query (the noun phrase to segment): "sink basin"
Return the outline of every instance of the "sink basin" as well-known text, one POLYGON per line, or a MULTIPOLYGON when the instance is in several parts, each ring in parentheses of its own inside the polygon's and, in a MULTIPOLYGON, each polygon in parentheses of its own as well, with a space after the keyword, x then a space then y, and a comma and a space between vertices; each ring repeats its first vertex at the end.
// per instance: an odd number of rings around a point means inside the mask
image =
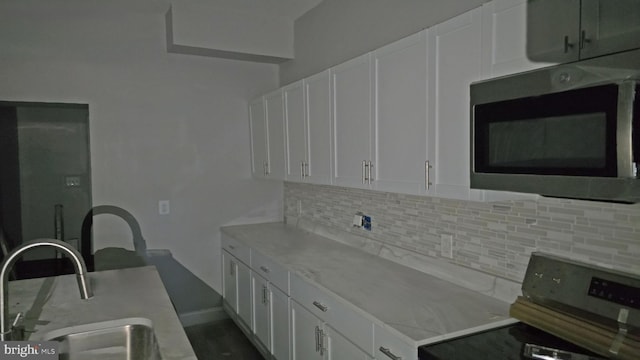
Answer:
POLYGON ((125 318, 120 319, 75 326, 54 330, 44 335, 43 340, 50 341, 56 341, 60 343, 58 350, 60 360, 104 360, 114 360, 118 359, 129 360, 152 360, 161 359, 158 345, 151 320, 143 318, 125 318))

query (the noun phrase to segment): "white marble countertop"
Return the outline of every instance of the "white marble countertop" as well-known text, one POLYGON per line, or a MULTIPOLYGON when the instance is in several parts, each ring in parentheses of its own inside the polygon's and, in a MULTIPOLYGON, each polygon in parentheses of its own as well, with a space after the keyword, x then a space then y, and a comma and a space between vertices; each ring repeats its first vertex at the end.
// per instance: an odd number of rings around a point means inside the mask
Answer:
POLYGON ((291 273, 301 276, 313 284, 330 292, 373 317, 375 321, 394 332, 408 343, 416 346, 431 343, 518 321, 508 316, 509 304, 429 275, 323 237, 283 223, 267 223, 263 224, 229 226, 221 228, 222 232, 288 268, 291 273))
POLYGON ((94 296, 86 301, 80 298, 75 274, 52 277, 13 281, 9 282, 9 310, 12 320, 19 311, 25 313, 24 324, 27 330, 34 330, 27 333, 28 340, 39 340, 50 331, 71 326, 132 317, 142 317, 152 321, 161 354, 163 359, 174 359, 193 360, 197 359, 155 267, 147 266, 141 267, 88 273, 94 296))

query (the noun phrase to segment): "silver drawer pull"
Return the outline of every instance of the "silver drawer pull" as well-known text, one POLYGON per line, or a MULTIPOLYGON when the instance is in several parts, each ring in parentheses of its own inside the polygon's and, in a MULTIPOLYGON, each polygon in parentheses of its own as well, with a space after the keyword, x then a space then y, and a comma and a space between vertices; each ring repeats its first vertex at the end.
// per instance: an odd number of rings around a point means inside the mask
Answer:
POLYGON ((268 268, 264 266, 260 266, 260 268, 263 272, 268 273, 270 272, 269 268, 268 268))
POLYGON ((325 312, 328 310, 328 307, 324 305, 317 301, 314 301, 313 304, 315 306, 322 311, 325 312))
POLYGON ((402 357, 398 356, 397 356, 391 352, 389 348, 386 348, 381 346, 379 349, 380 351, 381 352, 388 357, 393 360, 402 360, 402 357))

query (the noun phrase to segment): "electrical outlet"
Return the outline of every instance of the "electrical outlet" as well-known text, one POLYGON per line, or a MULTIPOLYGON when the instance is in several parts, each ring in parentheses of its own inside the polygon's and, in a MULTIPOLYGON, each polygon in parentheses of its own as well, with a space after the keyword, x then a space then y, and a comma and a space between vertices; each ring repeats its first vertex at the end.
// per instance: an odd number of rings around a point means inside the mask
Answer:
POLYGON ((169 200, 160 200, 158 203, 158 211, 160 215, 166 215, 170 213, 170 204, 169 200))
POLYGON ((451 259, 453 258, 453 242, 452 235, 448 234, 441 234, 441 256, 451 259))
POLYGON ((372 229, 372 220, 370 216, 364 215, 362 217, 362 227, 366 230, 371 231, 372 229))

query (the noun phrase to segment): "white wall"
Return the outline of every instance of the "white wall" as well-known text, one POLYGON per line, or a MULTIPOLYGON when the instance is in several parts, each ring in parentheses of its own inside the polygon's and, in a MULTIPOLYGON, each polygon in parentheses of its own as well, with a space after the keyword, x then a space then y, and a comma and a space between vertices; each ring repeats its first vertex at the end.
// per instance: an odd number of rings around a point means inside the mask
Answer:
POLYGON ((321 71, 338 64, 453 17, 466 11, 479 6, 488 0, 325 0, 296 20, 294 26, 294 59, 280 64, 280 84, 284 85, 321 71))
MULTIPOLYGON (((19 0, 0 0, 0 100, 19 101, 89 103, 93 196, 93 205, 112 204, 130 211, 140 222, 148 248, 169 248, 174 257, 207 283, 220 292, 219 226, 230 223, 270 220, 281 218, 282 184, 251 181, 247 100, 276 87, 278 74, 276 65, 252 63, 166 53, 164 16, 169 7, 168 1, 150 0, 19 0), (158 200, 171 200, 171 215, 158 216, 158 200)), ((116 244, 124 237, 117 221, 96 223, 97 248, 116 244)))

